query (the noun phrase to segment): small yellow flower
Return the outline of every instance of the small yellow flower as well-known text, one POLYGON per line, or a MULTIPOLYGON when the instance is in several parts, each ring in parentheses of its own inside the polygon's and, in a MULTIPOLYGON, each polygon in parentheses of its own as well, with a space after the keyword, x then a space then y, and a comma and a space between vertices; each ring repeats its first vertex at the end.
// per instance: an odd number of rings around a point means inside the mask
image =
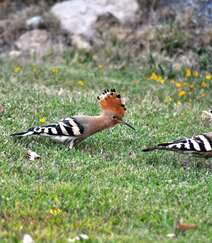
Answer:
POLYGON ((163 76, 157 75, 154 71, 149 78, 149 79, 157 82, 161 84, 164 84, 165 82, 165 80, 161 77, 163 76))
POLYGON ((50 209, 49 213, 55 216, 61 214, 62 212, 62 210, 58 208, 54 208, 50 209))
POLYGON ((181 101, 178 100, 176 103, 177 105, 181 105, 182 104, 181 101))
POLYGON ((20 66, 16 66, 14 70, 15 73, 20 73, 22 71, 22 67, 20 66))
POLYGON ((164 103, 169 104, 170 104, 172 100, 171 96, 165 96, 164 101, 164 103))
POLYGON ((189 78, 189 76, 190 78, 192 74, 192 70, 190 68, 186 68, 185 71, 185 77, 189 78))
POLYGON ((51 73, 55 75, 59 74, 60 70, 58 67, 52 67, 51 69, 51 73))
POLYGON ((203 88, 208 88, 208 83, 204 82, 203 80, 200 85, 202 89, 203 88))
POLYGON ((149 79, 152 80, 156 81, 158 77, 156 73, 154 72, 150 75, 149 79))
POLYGON ((193 73, 193 77, 197 77, 195 78, 199 77, 199 72, 197 71, 193 71, 192 75, 193 73))
POLYGON ((182 97, 186 96, 186 92, 183 90, 182 90, 178 92, 178 96, 181 97, 182 97))
POLYGON ((100 69, 104 69, 104 65, 103 64, 99 64, 98 67, 100 69))
POLYGON ((39 120, 40 124, 42 124, 46 123, 46 121, 45 117, 41 117, 39 120))
POLYGON ((160 76, 157 81, 158 82, 161 84, 164 84, 165 82, 165 80, 160 76))
POLYGON ((205 80, 209 81, 210 80, 212 79, 212 75, 209 73, 208 72, 205 76, 205 80))
POLYGON ((180 89, 181 88, 185 85, 184 84, 183 82, 176 82, 175 84, 176 88, 180 89))
POLYGON ((79 86, 83 87, 84 85, 85 87, 85 81, 83 80, 79 80, 78 82, 79 86))

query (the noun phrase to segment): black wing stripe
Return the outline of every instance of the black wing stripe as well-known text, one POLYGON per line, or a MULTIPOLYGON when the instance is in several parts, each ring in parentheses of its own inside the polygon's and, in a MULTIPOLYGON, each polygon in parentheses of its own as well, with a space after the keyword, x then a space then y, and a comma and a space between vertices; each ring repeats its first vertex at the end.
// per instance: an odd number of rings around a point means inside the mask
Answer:
POLYGON ((204 143, 200 137, 198 135, 196 138, 195 136, 195 141, 199 144, 200 148, 201 151, 205 152, 206 150, 205 144, 204 143))
POLYGON ((34 132, 35 135, 46 135, 44 134, 51 136, 70 136, 72 137, 81 135, 84 131, 84 127, 78 122, 73 118, 67 118, 65 119, 60 121, 60 122, 44 126, 41 127, 41 126, 30 129, 34 132))
POLYGON ((72 127, 68 126, 66 126, 64 127, 69 135, 70 136, 74 136, 73 130, 72 127))
POLYGON ((188 139, 188 142, 189 146, 188 150, 195 151, 196 150, 194 146, 193 141, 190 139, 188 139))
POLYGON ((204 134, 203 136, 206 138, 211 147, 211 151, 212 149, 212 141, 208 136, 204 134))
POLYGON ((72 118, 74 122, 75 122, 79 129, 81 134, 83 134, 84 130, 84 128, 80 123, 75 120, 77 119, 72 118))

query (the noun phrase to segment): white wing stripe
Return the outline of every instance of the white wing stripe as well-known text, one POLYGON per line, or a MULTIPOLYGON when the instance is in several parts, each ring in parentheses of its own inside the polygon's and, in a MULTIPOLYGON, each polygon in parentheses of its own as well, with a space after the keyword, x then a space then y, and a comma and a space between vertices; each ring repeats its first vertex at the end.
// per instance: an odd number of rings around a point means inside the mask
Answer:
POLYGON ((59 125, 61 130, 63 134, 68 136, 69 135, 66 129, 65 130, 64 123, 63 122, 59 122, 59 125))
POLYGON ((211 151, 212 149, 211 145, 210 144, 206 138, 204 137, 206 136, 201 135, 197 136, 201 139, 204 145, 206 151, 211 151))
POLYGON ((51 130, 53 134, 57 134, 57 131, 55 127, 52 127, 51 130))
POLYGON ((197 151, 201 151, 199 144, 193 139, 190 139, 190 141, 193 145, 195 150, 197 151))
POLYGON ((186 139, 186 143, 184 144, 186 149, 190 150, 190 146, 189 141, 190 140, 186 139))
POLYGON ((72 127, 73 133, 76 137, 77 136, 81 134, 80 131, 79 127, 78 126, 74 121, 73 119, 69 119, 69 122, 72 127))

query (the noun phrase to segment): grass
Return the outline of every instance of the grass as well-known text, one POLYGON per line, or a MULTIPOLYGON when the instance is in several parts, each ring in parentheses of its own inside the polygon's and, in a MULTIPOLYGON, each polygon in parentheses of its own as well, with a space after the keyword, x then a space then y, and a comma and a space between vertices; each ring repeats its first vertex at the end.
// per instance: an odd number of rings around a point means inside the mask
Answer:
MULTIPOLYGON (((65 63, 58 67, 52 67, 46 64, 42 66, 30 64, 23 68, 12 63, 3 62, 0 68, 0 101, 6 111, 0 114, 0 221, 0 242, 20 242, 25 233, 30 234, 36 242, 67 242, 67 238, 71 238, 81 233, 86 233, 89 237, 88 242, 173 242, 166 235, 174 231, 176 221, 181 218, 188 223, 193 223, 199 225, 196 230, 177 235, 175 242, 212 242, 212 236, 212 187, 211 162, 192 158, 189 170, 185 171, 181 164, 183 157, 171 153, 159 152, 147 154, 142 153, 141 149, 152 144, 204 132, 211 131, 211 127, 205 126, 200 117, 202 110, 211 108, 211 80, 208 81, 209 87, 205 87, 204 92, 208 95, 202 95, 200 88, 185 97, 178 97, 178 92, 170 81, 166 81, 163 85, 147 79, 151 70, 141 70, 130 68, 118 70, 101 66, 97 67, 87 62, 69 64, 65 63), (126 99, 126 105, 128 109, 126 120, 136 127, 136 132, 121 126, 95 135, 81 143, 77 149, 70 150, 64 146, 48 140, 40 140, 36 138, 28 138, 20 140, 13 140, 8 134, 30 127, 39 125, 39 119, 45 117, 48 123, 78 113, 97 114, 99 110, 96 98, 103 88, 116 88, 126 99), (31 161, 26 159, 26 152, 29 148, 41 155, 41 160, 31 161), (171 96, 167 103, 165 98, 171 96)), ((182 73, 175 73, 175 79, 182 78, 182 73)), ((195 84, 201 82, 199 77, 195 84)))

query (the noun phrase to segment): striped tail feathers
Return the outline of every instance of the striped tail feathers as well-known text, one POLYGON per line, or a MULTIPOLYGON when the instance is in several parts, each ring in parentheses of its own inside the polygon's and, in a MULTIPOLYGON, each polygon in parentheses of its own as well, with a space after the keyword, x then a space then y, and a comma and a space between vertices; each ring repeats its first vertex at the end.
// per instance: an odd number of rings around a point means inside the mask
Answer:
POLYGON ((106 89, 106 91, 105 89, 101 95, 97 97, 99 101, 101 109, 104 111, 109 111, 115 113, 118 117, 122 118, 125 114, 126 110, 126 108, 124 104, 122 99, 119 93, 118 95, 115 89, 108 90, 110 89, 106 89))
POLYGON ((143 149, 142 148, 142 152, 150 152, 158 149, 158 147, 156 146, 152 147, 150 147, 143 149))
POLYGON ((149 147, 141 150, 144 152, 150 152, 156 150, 172 150, 170 147, 171 144, 172 146, 172 143, 162 143, 155 146, 151 147, 149 147))
POLYGON ((212 151, 212 132, 205 134, 201 134, 191 138, 188 138, 176 140, 172 142, 166 143, 162 143, 157 145, 153 147, 148 148, 141 150, 144 152, 148 152, 156 150, 166 150, 178 152, 196 154, 202 154, 202 155, 210 153, 211 155, 212 151))
POLYGON ((10 134, 10 136, 19 137, 32 136, 30 135, 40 134, 38 130, 42 130, 41 129, 40 127, 36 127, 36 128, 29 128, 28 130, 21 132, 10 134), (37 132, 36 131, 37 128, 37 132))

